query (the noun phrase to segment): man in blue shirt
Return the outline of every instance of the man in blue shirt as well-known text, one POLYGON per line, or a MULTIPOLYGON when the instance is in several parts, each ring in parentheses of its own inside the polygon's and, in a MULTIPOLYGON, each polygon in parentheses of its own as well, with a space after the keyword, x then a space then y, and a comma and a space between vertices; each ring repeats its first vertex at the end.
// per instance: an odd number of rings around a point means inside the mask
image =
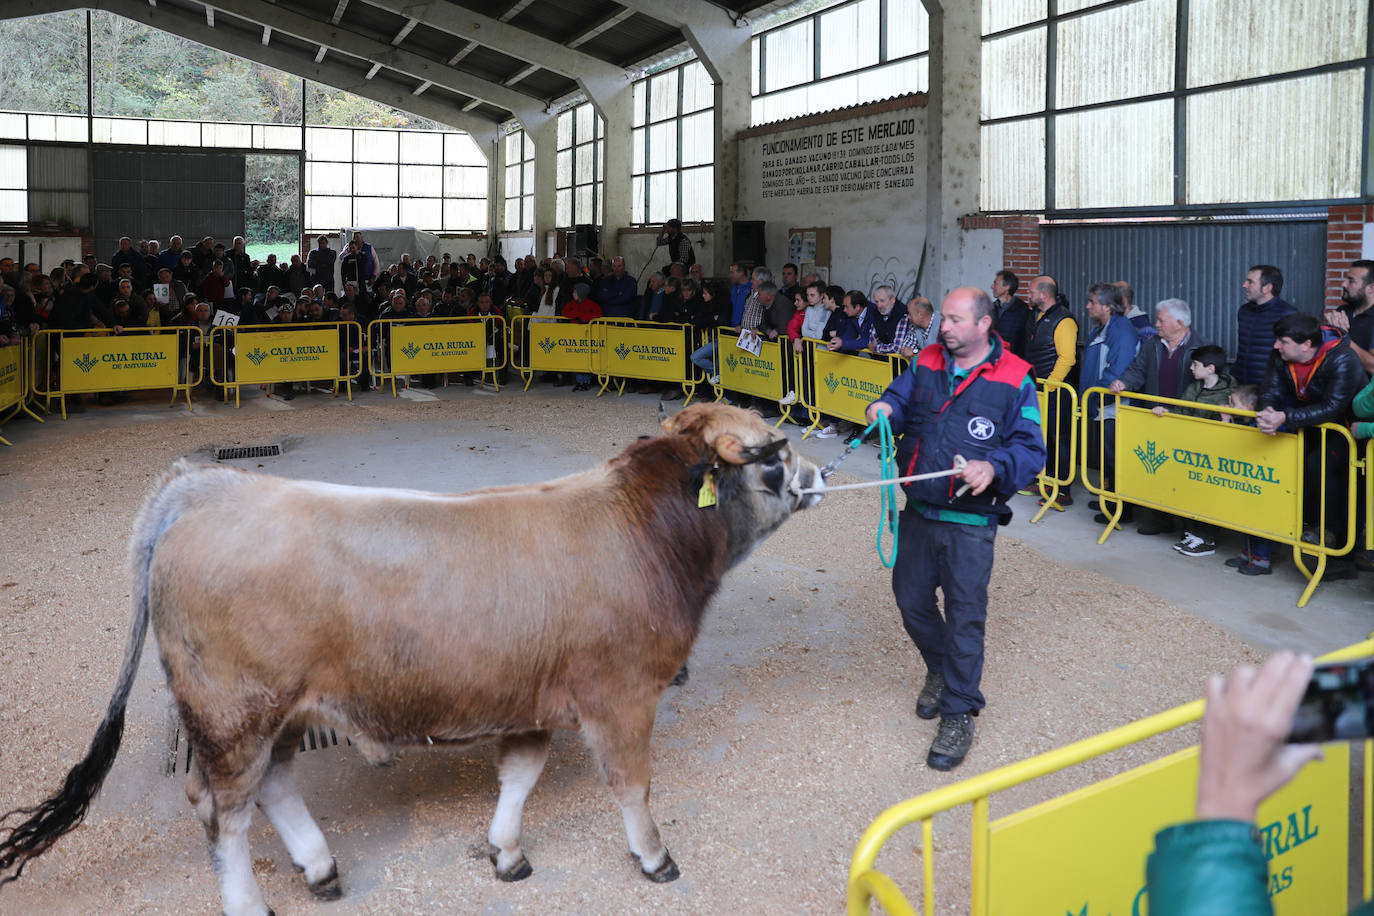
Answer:
POLYGON ((892 587, 906 630, 927 664, 927 676, 916 705, 917 716, 924 719, 942 718, 926 762, 937 771, 958 767, 972 745, 974 717, 986 703, 979 689, 983 665, 987 596, 997 528, 1010 520, 1009 500, 1032 481, 1045 464, 1046 453, 1031 365, 1013 354, 993 331, 994 309, 990 297, 980 289, 966 286, 954 289, 943 301, 940 342, 927 347, 866 411, 870 423, 885 413, 901 438, 896 459, 902 476, 951 470, 960 456, 967 462, 957 475, 903 484, 908 500, 900 518, 892 587), (943 614, 936 597, 937 586, 943 593, 943 614))
POLYGON ((612 259, 612 273, 604 276, 598 281, 595 300, 602 308, 604 317, 612 318, 635 318, 638 311, 638 301, 636 281, 627 275, 623 258, 618 256, 612 259))
POLYGON ((752 292, 751 271, 748 266, 740 262, 736 262, 730 266, 732 317, 731 325, 738 328, 742 321, 746 304, 752 292))

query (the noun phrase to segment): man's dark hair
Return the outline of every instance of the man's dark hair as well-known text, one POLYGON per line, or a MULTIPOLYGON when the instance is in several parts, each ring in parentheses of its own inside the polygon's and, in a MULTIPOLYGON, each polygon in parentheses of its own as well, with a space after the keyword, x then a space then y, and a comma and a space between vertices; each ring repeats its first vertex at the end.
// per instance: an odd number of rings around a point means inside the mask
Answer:
POLYGON ((842 287, 835 285, 829 285, 823 289, 823 294, 827 296, 838 304, 842 304, 845 293, 842 287))
POLYGON ((747 275, 751 275, 754 265, 751 261, 744 260, 732 262, 732 267, 747 275))
POLYGON ((1215 345, 1206 345, 1192 350, 1190 354, 1190 360, 1195 361, 1205 366, 1211 367, 1214 371, 1219 373, 1226 367, 1226 354, 1223 348, 1215 345))
POLYGON ((1374 260, 1362 259, 1354 261, 1351 265, 1351 268, 1363 268, 1366 272, 1366 276, 1365 280, 1366 284, 1374 283, 1374 260))
POLYGON ((1322 329, 1319 321, 1316 317, 1303 313, 1295 312, 1284 316, 1276 321, 1273 327, 1274 338, 1287 338, 1298 344, 1309 343, 1315 346, 1320 345, 1322 338, 1322 329))
POLYGON ((1127 307, 1120 288, 1112 283, 1095 283, 1088 288, 1087 295, 1092 301, 1100 305, 1109 307, 1114 314, 1125 314, 1127 307))
POLYGON ((785 270, 791 268, 795 272, 799 272, 798 266, 794 263, 789 262, 784 264, 782 269, 785 270))
POLYGON ((1014 297, 1019 288, 1020 282, 1018 277, 1012 270, 1004 269, 997 272, 996 276, 1008 289, 1008 293, 1014 297))
POLYGON ((860 291, 856 289, 845 292, 844 296, 850 299, 851 304, 856 307, 865 308, 869 305, 869 301, 866 295, 860 291))
POLYGON ((1276 266, 1264 264, 1258 264, 1251 267, 1249 271, 1259 271, 1261 288, 1266 285, 1272 286, 1271 294, 1276 297, 1280 296, 1284 281, 1281 270, 1276 266))

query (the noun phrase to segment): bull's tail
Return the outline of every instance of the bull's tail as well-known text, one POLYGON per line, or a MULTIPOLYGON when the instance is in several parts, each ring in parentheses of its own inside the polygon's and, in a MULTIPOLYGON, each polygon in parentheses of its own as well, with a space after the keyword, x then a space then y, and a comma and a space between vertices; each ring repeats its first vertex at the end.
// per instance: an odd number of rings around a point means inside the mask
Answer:
POLYGON ((17 809, 0 817, 0 832, 12 818, 23 818, 0 839, 0 887, 18 879, 28 862, 46 852, 55 842, 82 822, 113 764, 121 744, 127 702, 140 661, 149 621, 149 575, 153 552, 159 537, 176 518, 179 499, 172 481, 190 468, 179 461, 146 501, 135 525, 130 548, 131 571, 133 576, 133 620, 121 672, 104 718, 96 731, 86 756, 68 773, 60 791, 36 806, 17 809))

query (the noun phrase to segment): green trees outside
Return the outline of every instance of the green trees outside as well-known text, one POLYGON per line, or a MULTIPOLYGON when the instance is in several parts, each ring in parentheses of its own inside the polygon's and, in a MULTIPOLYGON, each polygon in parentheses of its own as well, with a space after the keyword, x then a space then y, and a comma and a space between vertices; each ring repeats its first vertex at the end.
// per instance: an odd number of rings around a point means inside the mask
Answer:
MULTIPOLYGON (((303 101, 308 125, 439 130, 444 125, 335 89, 311 82, 100 10, 91 14, 91 113, 96 116, 301 125, 303 101)), ((0 107, 12 111, 86 114, 86 12, 73 11, 7 21, 0 32, 0 107)), ((246 228, 250 241, 297 250, 299 237, 298 210, 302 189, 295 156, 265 154, 246 156, 246 228)))

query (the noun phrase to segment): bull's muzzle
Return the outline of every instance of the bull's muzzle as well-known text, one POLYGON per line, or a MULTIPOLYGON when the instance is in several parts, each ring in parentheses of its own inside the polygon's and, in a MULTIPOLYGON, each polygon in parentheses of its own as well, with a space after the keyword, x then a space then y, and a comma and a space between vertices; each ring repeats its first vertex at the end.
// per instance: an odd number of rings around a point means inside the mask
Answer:
POLYGON ((823 498, 826 485, 820 469, 810 462, 802 461, 799 470, 793 478, 790 488, 797 499, 795 510, 809 508, 818 504, 823 498))

